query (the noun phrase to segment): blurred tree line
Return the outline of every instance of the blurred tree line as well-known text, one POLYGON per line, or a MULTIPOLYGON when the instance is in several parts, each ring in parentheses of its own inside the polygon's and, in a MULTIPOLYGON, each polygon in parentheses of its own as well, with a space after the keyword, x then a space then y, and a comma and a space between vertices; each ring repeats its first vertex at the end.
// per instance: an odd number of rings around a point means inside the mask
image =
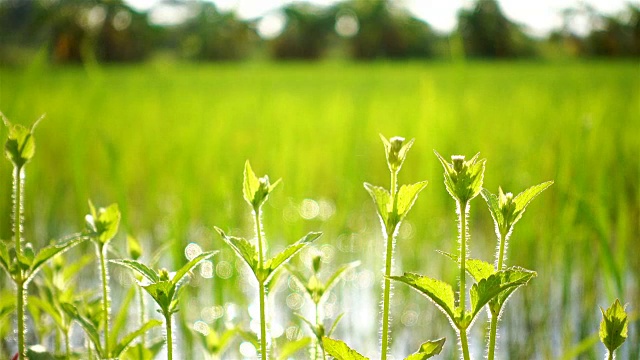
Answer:
POLYGON ((319 7, 303 2, 293 3, 281 9, 281 30, 267 37, 260 31, 262 19, 242 20, 233 13, 219 11, 213 3, 199 0, 165 0, 159 4, 173 14, 174 23, 163 23, 154 18, 154 12, 138 12, 121 0, 0 0, 0 63, 18 63, 36 50, 46 49, 50 61, 58 63, 89 62, 126 62, 143 61, 160 54, 196 61, 220 61, 258 58, 314 60, 329 57, 346 57, 358 60, 461 57, 502 58, 519 58, 547 56, 614 57, 640 57, 640 8, 629 4, 626 13, 616 17, 598 14, 586 5, 563 11, 564 25, 544 39, 536 39, 527 35, 523 28, 506 17, 495 0, 477 0, 471 8, 458 11, 458 27, 449 34, 440 34, 392 0, 346 0, 329 7, 319 7), (570 26, 574 18, 587 14, 591 30, 584 36, 577 35, 570 26))

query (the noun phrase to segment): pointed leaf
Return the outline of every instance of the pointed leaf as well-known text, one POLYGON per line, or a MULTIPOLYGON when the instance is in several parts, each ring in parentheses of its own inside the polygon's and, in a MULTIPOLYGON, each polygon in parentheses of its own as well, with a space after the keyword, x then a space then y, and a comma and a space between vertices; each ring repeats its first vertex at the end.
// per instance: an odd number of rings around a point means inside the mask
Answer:
POLYGON ((473 284, 470 293, 472 312, 471 318, 473 319, 480 310, 490 301, 506 290, 514 289, 526 284, 529 280, 537 275, 534 271, 532 271, 517 267, 512 267, 497 272, 484 279, 482 279, 477 283, 473 284))
POLYGON ((599 335, 602 342, 611 354, 620 346, 624 343, 628 335, 628 318, 624 308, 617 298, 612 305, 607 310, 601 309, 603 319, 600 325, 599 335))
POLYGON ((259 181, 257 177, 252 169, 248 159, 245 163, 244 171, 243 192, 244 199, 252 206, 254 201, 255 194, 259 187, 259 181))
POLYGON ((118 358, 122 352, 126 350, 137 337, 143 336, 146 332, 155 327, 163 325, 162 321, 155 319, 145 322, 141 327, 125 336, 115 347, 112 351, 111 357, 118 358))
POLYGON ((8 273, 6 274, 10 274, 10 259, 8 250, 6 244, 4 240, 0 240, 0 267, 1 267, 8 273))
POLYGON ((34 258, 30 268, 29 273, 25 281, 27 283, 32 280, 39 270, 42 265, 55 256, 60 254, 81 243, 87 239, 87 238, 78 234, 70 239, 61 243, 55 244, 50 245, 40 250, 34 258))
POLYGON ((113 260, 108 260, 112 263, 120 265, 126 267, 143 276, 150 282, 153 283, 160 281, 159 275, 155 271, 139 261, 126 259, 121 259, 119 260, 115 259, 113 260))
POLYGON ((302 315, 298 313, 294 313, 294 315, 295 315, 308 325, 308 326, 312 332, 318 340, 321 340, 322 336, 324 335, 318 326, 316 326, 313 322, 302 315))
POLYGON ((467 272, 473 277, 476 282, 478 282, 483 279, 487 278, 496 272, 493 265, 481 260, 477 259, 467 259, 465 263, 465 267, 467 272))
POLYGON ((75 306, 67 303, 61 304, 64 311, 82 327, 87 335, 101 358, 108 357, 103 352, 100 341, 100 337, 99 332, 96 326, 88 319, 80 314, 75 306))
POLYGON ((495 231, 498 238, 500 238, 501 234, 501 227, 504 222, 504 217, 500 208, 498 196, 483 188, 481 191, 481 195, 487 204, 494 222, 495 226, 495 231))
POLYGON ((404 273, 404 276, 391 276, 390 279, 402 282, 412 287, 419 292, 426 296, 432 301, 454 322, 456 321, 454 294, 452 287, 448 283, 417 274, 413 273, 404 273))
POLYGON ((327 280, 324 285, 323 293, 320 299, 321 302, 324 298, 338 282, 343 275, 344 275, 350 270, 360 265, 361 261, 355 261, 350 263, 343 265, 336 270, 327 280))
POLYGON ((517 214, 512 223, 512 225, 516 223, 521 217, 529 203, 544 190, 553 184, 553 181, 549 181, 533 186, 525 190, 519 194, 514 198, 515 208, 515 213, 517 214))
POLYGON ((322 340, 324 349, 329 355, 334 357, 337 360, 370 360, 367 358, 360 354, 356 351, 352 349, 342 341, 332 339, 327 337, 323 337, 322 340))
POLYGON ((337 326, 343 317, 344 315, 344 313, 340 313, 336 318, 331 327, 327 333, 327 336, 331 336, 335 330, 336 330, 337 326))
POLYGON ((181 281, 183 277, 187 274, 196 266, 201 262, 210 258, 215 255, 219 251, 208 251, 200 254, 191 260, 177 271, 173 277, 171 281, 174 286, 175 286, 181 281))
POLYGON ((91 213, 85 216, 86 224, 92 238, 102 244, 108 243, 117 233, 121 217, 118 205, 114 203, 105 208, 98 208, 97 211, 90 200, 89 202, 90 212, 91 213))
POLYGON ((302 350, 306 347, 311 343, 311 337, 304 337, 298 340, 288 342, 280 348, 280 353, 277 358, 280 360, 287 360, 296 353, 302 350))
POLYGON ((11 161, 15 167, 20 168, 24 166, 35 154, 35 141, 33 136, 33 132, 38 123, 43 119, 44 115, 37 120, 30 129, 27 128, 19 124, 12 124, 0 113, 9 131, 5 145, 5 156, 11 161))
POLYGON ((414 184, 410 184, 402 185, 398 193, 397 208, 398 213, 401 221, 403 219, 414 204, 420 192, 427 186, 428 182, 426 180, 414 184))
POLYGON ((368 183, 364 183, 364 187, 369 193, 377 207, 378 214, 382 223, 385 227, 389 225, 389 220, 390 214, 393 210, 392 208, 391 197, 390 193, 385 189, 379 186, 375 186, 368 183))
POLYGON ((37 296, 29 296, 28 301, 28 305, 31 306, 31 305, 35 306, 45 313, 51 318, 61 331, 67 331, 67 324, 63 319, 61 315, 51 302, 43 300, 43 299, 37 296))
POLYGON ((320 237, 323 234, 319 232, 310 232, 302 238, 293 244, 290 245, 281 252, 276 255, 271 259, 267 260, 264 266, 267 271, 267 275, 265 279, 261 279, 262 281, 267 282, 270 280, 274 273, 282 264, 286 262, 306 246, 320 237))
POLYGON ((231 236, 227 236, 220 228, 215 227, 215 229, 227 243, 237 254, 241 258, 247 263, 253 272, 257 275, 259 270, 258 257, 258 253, 254 245, 244 238, 240 238, 231 236))
POLYGON ((425 360, 439 354, 442 351, 446 338, 440 338, 442 339, 428 341, 422 344, 417 352, 407 357, 405 360, 425 360))
POLYGON ((167 312, 170 310, 171 304, 176 292, 176 288, 169 280, 165 280, 145 285, 141 285, 143 289, 149 293, 157 304, 158 304, 163 312, 167 312))

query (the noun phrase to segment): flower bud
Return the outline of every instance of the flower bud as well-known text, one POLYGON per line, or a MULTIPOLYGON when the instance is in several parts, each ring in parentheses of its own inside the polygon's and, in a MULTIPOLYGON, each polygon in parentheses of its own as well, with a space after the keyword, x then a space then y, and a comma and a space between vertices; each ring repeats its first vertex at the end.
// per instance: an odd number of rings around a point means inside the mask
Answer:
POLYGON ((398 136, 392 137, 391 139, 387 140, 384 136, 380 134, 380 136, 384 144, 387 160, 388 165, 391 172, 397 173, 400 169, 406 157, 408 151, 412 145, 415 139, 410 140, 409 142, 405 143, 405 138, 398 136))
POLYGON ((482 188, 485 164, 485 159, 478 160, 479 153, 469 160, 465 162, 465 156, 461 155, 453 155, 451 158, 451 163, 447 162, 439 153, 435 152, 445 171, 444 175, 445 179, 445 185, 447 190, 452 197, 462 203, 466 203, 477 196, 480 192, 482 188))

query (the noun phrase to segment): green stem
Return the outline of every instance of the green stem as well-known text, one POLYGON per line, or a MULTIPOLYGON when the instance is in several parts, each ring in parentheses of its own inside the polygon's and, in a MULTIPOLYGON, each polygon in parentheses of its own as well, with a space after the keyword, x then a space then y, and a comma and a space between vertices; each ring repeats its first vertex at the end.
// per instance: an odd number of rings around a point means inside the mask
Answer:
MULTIPOLYGON (((144 292, 143 292, 141 287, 138 288, 139 293, 140 321, 140 326, 142 326, 146 321, 145 303, 144 296, 144 292)), ((146 349, 146 333, 143 333, 141 337, 141 347, 142 349, 146 349)))
POLYGON ((488 360, 493 360, 495 356, 495 350, 496 338, 498 319, 498 314, 494 314, 492 311, 491 315, 490 328, 490 334, 488 352, 488 360))
MULTIPOLYGON (((326 355, 320 339, 316 339, 315 346, 315 351, 314 358, 317 360, 319 359, 321 352, 322 354, 322 360, 326 359, 326 355)), ((320 310, 319 303, 315 303, 315 323, 317 328, 321 323, 320 316, 320 310)))
MULTIPOLYGON (((385 274, 383 294, 383 311, 382 330, 381 353, 381 360, 386 360, 389 344, 389 313, 391 292, 390 291, 390 279, 392 266, 393 246, 393 242, 394 230, 398 224, 392 224, 392 226, 387 226, 386 231, 386 247, 385 270, 385 274)), ((393 214, 397 213, 397 172, 391 171, 391 184, 390 189, 391 195, 391 199, 393 206, 393 214)))
POLYGON ((71 359, 71 353, 70 342, 69 329, 65 329, 64 333, 65 351, 66 357, 67 359, 71 359))
POLYGON ((614 359, 614 355, 613 357, 614 352, 612 351, 608 351, 608 360, 612 360, 614 359))
POLYGON ((110 355, 109 324, 110 310, 110 302, 108 284, 109 277, 108 276, 108 270, 106 265, 107 249, 106 244, 98 244, 98 248, 100 260, 100 266, 101 270, 103 299, 102 303, 103 307, 104 342, 104 351, 108 358, 110 355))
POLYGON ((14 167, 13 180, 13 193, 14 197, 13 220, 13 226, 15 246, 15 250, 17 254, 22 254, 22 231, 23 211, 24 211, 22 198, 24 189, 24 169, 20 167, 14 167))
POLYGON ((168 311, 164 313, 165 319, 166 330, 167 336, 167 344, 168 360, 172 360, 173 358, 173 351, 172 330, 172 322, 171 315, 168 311))
MULTIPOLYGON (((494 360, 495 356, 496 337, 498 324, 498 317, 499 313, 495 313, 491 310, 490 333, 488 348, 488 360, 494 360)), ((498 259, 496 270, 498 271, 502 269, 504 264, 504 258, 506 238, 506 233, 501 232, 498 259)))
POLYGON ((459 256, 460 272, 460 280, 459 303, 461 310, 461 318, 464 318, 466 307, 466 270, 467 242, 468 233, 467 228, 468 203, 464 203, 458 202, 458 208, 460 240, 460 252, 459 256))
POLYGON ((466 360, 470 360, 469 350, 468 347, 467 334, 466 329, 461 329, 460 332, 460 337, 463 354, 463 359, 466 360))
POLYGON ((27 330, 25 320, 26 298, 25 288, 23 282, 21 278, 22 276, 20 271, 19 278, 16 284, 17 286, 17 308, 18 342, 18 351, 20 360, 27 358, 26 354, 25 335, 27 330))
MULTIPOLYGON (((260 338, 261 346, 261 360, 267 360, 267 350, 266 327, 266 319, 265 310, 266 294, 265 283, 258 278, 260 295, 260 312, 261 340, 260 338)), ((261 225, 261 210, 259 206, 254 209, 256 231, 258 244, 259 258, 259 269, 262 270, 264 265, 263 241, 261 225)))

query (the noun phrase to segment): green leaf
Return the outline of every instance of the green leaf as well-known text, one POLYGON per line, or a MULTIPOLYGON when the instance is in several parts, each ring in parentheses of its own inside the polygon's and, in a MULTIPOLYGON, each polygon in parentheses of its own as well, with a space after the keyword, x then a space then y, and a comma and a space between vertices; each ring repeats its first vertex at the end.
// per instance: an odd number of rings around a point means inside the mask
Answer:
POLYGON ((28 303, 30 307, 32 305, 37 307, 51 317, 51 318, 60 330, 64 332, 68 330, 68 325, 63 319, 61 315, 51 302, 45 301, 39 297, 35 296, 29 296, 28 303))
POLYGON ((472 311, 471 318, 472 320, 485 305, 505 291, 510 295, 516 288, 526 284, 529 280, 537 275, 536 272, 517 267, 511 267, 507 269, 498 271, 486 278, 482 279, 478 282, 472 285, 470 293, 472 311))
POLYGON ((188 274, 191 270, 201 262, 210 258, 215 255, 219 251, 208 251, 200 254, 191 260, 177 271, 171 280, 173 286, 178 286, 183 277, 188 274))
POLYGON ((403 219, 414 204, 420 192, 427 186, 428 182, 426 180, 414 184, 410 184, 402 185, 398 193, 397 208, 400 220, 403 219))
POLYGON ((548 181, 531 187, 518 194, 513 200, 515 204, 515 210, 516 214, 517 214, 512 223, 512 227, 521 217, 529 203, 537 196, 543 191, 553 184, 553 181, 548 181))
POLYGON ((237 254, 241 258, 247 263, 257 277, 259 267, 259 260, 258 253, 255 247, 247 239, 230 236, 228 236, 219 228, 215 226, 215 229, 227 243, 237 254))
POLYGON ((439 354, 442 350, 446 340, 446 338, 440 338, 442 339, 428 341, 422 344, 417 352, 407 357, 405 360, 425 360, 439 354))
POLYGON ((296 353, 302 350, 308 346, 311 342, 311 337, 304 337, 298 340, 288 342, 283 346, 281 347, 280 352, 278 356, 278 360, 287 360, 296 353))
POLYGON ((122 352, 126 350, 137 337, 143 336, 146 332, 155 327, 160 326, 163 324, 160 320, 153 319, 145 323, 141 327, 125 336, 115 347, 112 351, 111 357, 116 358, 120 356, 122 352))
POLYGON ((28 276, 26 278, 25 283, 30 282, 40 269, 42 265, 55 256, 60 254, 81 243, 87 239, 87 238, 79 234, 68 240, 61 243, 57 244, 50 245, 40 250, 33 260, 31 264, 28 276))
POLYGON ((599 332, 600 339, 611 354, 624 343, 628 335, 628 318, 624 308, 617 298, 612 305, 606 310, 600 308, 603 316, 599 332))
POLYGON ((500 238, 504 225, 504 218, 499 204, 499 200, 498 196, 483 188, 481 191, 481 195, 487 204, 494 222, 496 235, 500 238))
POLYGON ((29 129, 19 124, 12 124, 1 114, 0 114, 3 118, 4 122, 8 129, 8 137, 5 146, 5 155, 12 163, 17 168, 21 168, 35 155, 35 141, 33 136, 33 132, 38 123, 43 119, 44 115, 35 122, 30 129, 29 129))
POLYGON ((159 275, 155 271, 139 261, 126 259, 117 260, 116 258, 112 260, 108 260, 112 263, 120 265, 126 267, 143 276, 152 283, 160 281, 159 275))
POLYGON ((350 270, 360 265, 361 261, 356 261, 343 265, 336 270, 327 280, 324 285, 324 288, 319 302, 323 300, 324 298, 338 282, 342 276, 346 274, 348 270, 350 270))
MULTIPOLYGON (((130 305, 134 298, 137 293, 137 288, 132 286, 128 290, 124 298, 120 304, 119 309, 115 318, 112 322, 110 333, 110 344, 117 344, 120 332, 124 327, 130 320, 129 315, 129 311, 130 305)), ((118 357, 116 356, 112 354, 113 357, 118 357)))
POLYGON ((391 196, 389 192, 384 188, 379 186, 375 186, 368 183, 364 183, 364 188, 368 191, 375 203, 377 208, 378 214, 382 223, 385 227, 389 226, 390 214, 392 213, 393 209, 392 210, 393 205, 391 201, 391 196))
POLYGON ((320 237, 323 234, 319 232, 310 232, 302 238, 293 244, 290 245, 281 252, 276 255, 272 258, 266 261, 264 267, 267 271, 266 279, 258 279, 264 282, 268 282, 271 278, 276 270, 284 263, 286 262, 306 246, 320 237))
POLYGON ((0 240, 0 267, 1 267, 8 273, 6 274, 11 274, 10 269, 10 259, 8 250, 6 244, 4 240, 0 240))
POLYGON ((419 292, 427 297, 432 301, 456 324, 457 319, 455 307, 454 293, 452 287, 448 283, 417 274, 413 273, 404 273, 404 276, 391 276, 390 279, 402 282, 412 287, 419 292))
POLYGON ((107 354, 104 354, 100 341, 100 337, 99 332, 97 328, 92 322, 92 321, 85 317, 80 314, 75 306, 67 303, 61 304, 64 311, 73 319, 78 322, 85 332, 94 346, 100 357, 105 358, 107 354))
POLYGON ((437 157, 445 170, 444 174, 445 186, 450 195, 458 201, 464 204, 477 196, 480 192, 482 188, 486 159, 478 160, 479 153, 469 160, 465 161, 465 157, 460 155, 452 156, 452 162, 450 163, 443 158, 438 152, 434 150, 437 157))
MULTIPOLYGON (((478 259, 467 259, 465 263, 465 267, 467 272, 473 277, 476 282, 480 281, 482 279, 486 278, 495 272, 494 266, 488 263, 478 259)), ((459 260, 458 257, 450 253, 438 250, 435 251, 446 256, 455 262, 458 263, 459 260)))
POLYGON ((30 360, 55 360, 58 358, 51 353, 47 351, 45 347, 41 345, 34 345, 27 348, 26 353, 27 353, 26 357, 30 360))
POLYGON ((328 354, 332 356, 337 360, 370 360, 367 358, 360 354, 356 351, 350 348, 347 344, 342 341, 332 339, 327 337, 323 337, 322 340, 324 349, 328 354))
POLYGON ((86 224, 91 236, 101 244, 106 244, 115 236, 118 230, 121 215, 117 204, 112 204, 105 208, 100 208, 96 209, 91 201, 89 201, 90 212, 91 213, 85 216, 86 224))
POLYGON ((169 312, 171 307, 172 301, 175 295, 176 289, 174 285, 168 280, 164 280, 166 281, 161 281, 142 286, 152 297, 157 304, 159 305, 163 312, 169 312))
POLYGON ((295 315, 308 325, 308 326, 316 338, 320 341, 324 335, 324 328, 319 325, 314 324, 313 322, 302 315, 298 313, 294 313, 294 315, 295 315))
POLYGON ((337 327, 338 323, 340 322, 344 315, 344 313, 340 313, 336 318, 331 327, 327 333, 327 336, 331 336, 337 327))
POLYGON ((254 197, 259 187, 259 181, 257 177, 252 169, 248 159, 245 163, 244 171, 243 192, 244 199, 252 206, 253 206, 254 197))

